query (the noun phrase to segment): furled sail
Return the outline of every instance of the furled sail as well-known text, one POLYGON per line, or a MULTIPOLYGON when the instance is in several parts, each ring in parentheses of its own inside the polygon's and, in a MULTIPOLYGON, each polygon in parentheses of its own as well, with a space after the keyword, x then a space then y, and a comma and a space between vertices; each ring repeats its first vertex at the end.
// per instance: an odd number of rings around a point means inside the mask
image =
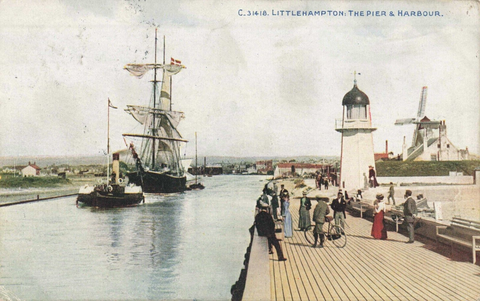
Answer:
POLYGON ((154 114, 158 117, 167 116, 173 127, 177 127, 179 123, 184 117, 184 113, 179 111, 167 111, 159 109, 155 109, 150 107, 134 105, 127 105, 127 109, 124 110, 135 118, 139 123, 143 125, 147 120, 149 114, 154 114))
POLYGON ((171 76, 176 74, 180 72, 182 68, 186 68, 183 66, 179 65, 175 65, 167 64, 169 65, 161 64, 128 64, 123 68, 125 69, 138 78, 142 78, 147 72, 156 68, 165 70, 167 76, 171 76))

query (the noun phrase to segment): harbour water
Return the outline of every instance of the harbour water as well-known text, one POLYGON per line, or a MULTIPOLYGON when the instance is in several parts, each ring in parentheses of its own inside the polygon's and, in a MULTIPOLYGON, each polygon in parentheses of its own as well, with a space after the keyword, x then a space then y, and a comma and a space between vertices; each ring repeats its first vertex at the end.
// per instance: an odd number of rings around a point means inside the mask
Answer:
POLYGON ((83 207, 76 208, 74 196, 33 203, 0 208, 0 295, 1 299, 44 300, 230 300, 230 286, 238 279, 249 238, 248 228, 252 225, 255 202, 266 182, 266 176, 217 176, 201 179, 207 189, 171 195, 147 195, 145 204, 135 207, 104 210, 83 207))

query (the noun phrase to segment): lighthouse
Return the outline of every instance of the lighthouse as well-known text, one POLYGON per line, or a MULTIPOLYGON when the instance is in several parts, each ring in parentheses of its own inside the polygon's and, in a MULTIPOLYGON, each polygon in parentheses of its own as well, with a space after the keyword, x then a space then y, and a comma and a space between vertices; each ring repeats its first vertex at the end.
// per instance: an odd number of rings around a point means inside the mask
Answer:
POLYGON ((368 96, 358 88, 355 73, 354 78, 354 86, 344 97, 342 103, 343 109, 342 120, 336 120, 336 131, 341 132, 341 151, 340 174, 339 186, 346 190, 361 189, 367 188, 368 184, 368 180, 369 166, 375 166, 372 132, 376 130, 372 125, 370 110, 370 102, 368 96))

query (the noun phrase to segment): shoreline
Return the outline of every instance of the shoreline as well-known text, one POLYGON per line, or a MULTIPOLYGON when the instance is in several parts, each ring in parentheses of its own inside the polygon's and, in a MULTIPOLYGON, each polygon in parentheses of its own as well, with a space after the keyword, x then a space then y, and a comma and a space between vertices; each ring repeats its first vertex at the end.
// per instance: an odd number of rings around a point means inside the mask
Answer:
POLYGON ((12 203, 16 203, 28 201, 47 199, 70 195, 77 194, 81 186, 88 183, 90 184, 95 182, 95 178, 72 178, 70 184, 53 187, 44 187, 40 188, 36 187, 26 188, 0 188, 0 205, 12 203))

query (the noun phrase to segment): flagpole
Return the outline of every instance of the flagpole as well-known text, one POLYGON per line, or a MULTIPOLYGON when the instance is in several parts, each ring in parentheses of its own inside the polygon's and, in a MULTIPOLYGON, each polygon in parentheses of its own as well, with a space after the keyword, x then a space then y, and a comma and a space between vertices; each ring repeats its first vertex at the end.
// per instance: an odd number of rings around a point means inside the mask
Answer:
POLYGON ((109 117, 110 101, 108 97, 107 106, 107 186, 109 183, 109 147, 109 117))

